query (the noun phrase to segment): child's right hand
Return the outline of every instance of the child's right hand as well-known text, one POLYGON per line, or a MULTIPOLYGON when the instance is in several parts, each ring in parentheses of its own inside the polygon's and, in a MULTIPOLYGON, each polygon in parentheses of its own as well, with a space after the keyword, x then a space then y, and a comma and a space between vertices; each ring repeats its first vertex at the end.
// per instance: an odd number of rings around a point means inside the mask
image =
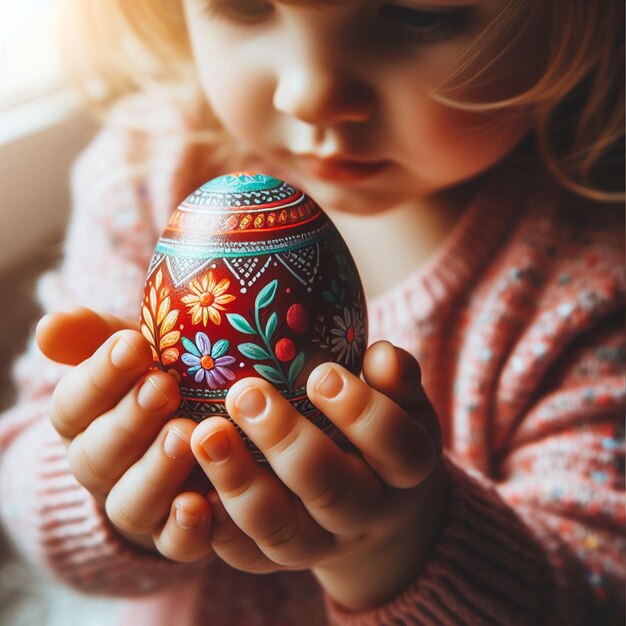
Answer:
POLYGON ((165 556, 178 561, 194 561, 210 552, 211 508, 206 498, 199 493, 182 490, 196 461, 188 445, 196 422, 184 418, 170 419, 179 404, 180 394, 176 381, 166 373, 149 369, 153 362, 148 341, 131 324, 112 316, 103 316, 83 307, 67 313, 55 313, 45 316, 37 325, 36 340, 42 352, 55 361, 74 366, 60 381, 54 390, 50 411, 51 423, 67 444, 70 469, 76 478, 104 508, 108 518, 123 536, 139 545, 157 550, 165 556))

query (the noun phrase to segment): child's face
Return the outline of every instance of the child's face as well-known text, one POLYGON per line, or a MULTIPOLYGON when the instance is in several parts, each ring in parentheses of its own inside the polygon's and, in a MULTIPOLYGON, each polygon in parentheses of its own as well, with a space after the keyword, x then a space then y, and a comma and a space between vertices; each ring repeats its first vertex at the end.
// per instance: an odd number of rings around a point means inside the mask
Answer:
MULTIPOLYGON (((302 187, 326 207, 369 214, 398 203, 416 200, 456 185, 486 170, 509 152, 530 129, 528 111, 507 109, 481 113, 458 110, 436 101, 428 92, 460 65, 456 58, 501 10, 508 0, 353 0, 337 3, 288 3, 266 0, 184 0, 190 37, 200 81, 211 108, 228 132, 243 146, 259 156, 269 171, 302 187)), ((501 55, 521 29, 518 23, 516 32, 504 31, 489 49, 483 49, 460 76, 461 81, 496 58, 470 90, 453 93, 453 98, 478 102, 511 97, 528 86, 539 66, 541 38, 535 25, 501 55)))

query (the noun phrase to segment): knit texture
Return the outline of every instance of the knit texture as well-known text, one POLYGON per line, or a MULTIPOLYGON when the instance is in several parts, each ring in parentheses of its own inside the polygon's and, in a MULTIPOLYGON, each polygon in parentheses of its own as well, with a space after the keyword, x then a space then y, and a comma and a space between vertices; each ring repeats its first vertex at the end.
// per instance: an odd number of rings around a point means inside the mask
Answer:
MULTIPOLYGON (((425 567, 416 580, 386 605, 361 613, 348 612, 324 595, 308 572, 256 576, 238 572, 213 557, 194 564, 178 564, 131 546, 113 530, 100 508, 70 474, 63 444, 46 419, 51 391, 68 368, 48 362, 32 345, 14 367, 19 402, 0 418, 0 518, 15 543, 32 562, 68 584, 89 593, 136 597, 126 608, 120 624, 281 626, 445 624, 623 624, 626 561, 624 481, 624 218, 620 210, 587 204, 559 190, 527 154, 514 154, 494 170, 438 252, 409 277, 369 303, 370 340, 387 339, 416 355, 423 370, 423 383, 443 427, 446 469, 451 486, 447 515, 425 567)), ((137 319, 145 276, 154 245, 172 209, 200 184, 222 172, 210 145, 188 141, 195 124, 193 116, 173 104, 135 96, 117 105, 99 135, 76 162, 72 178, 74 208, 61 265, 42 276, 36 293, 45 310, 67 309, 79 305, 137 319)))

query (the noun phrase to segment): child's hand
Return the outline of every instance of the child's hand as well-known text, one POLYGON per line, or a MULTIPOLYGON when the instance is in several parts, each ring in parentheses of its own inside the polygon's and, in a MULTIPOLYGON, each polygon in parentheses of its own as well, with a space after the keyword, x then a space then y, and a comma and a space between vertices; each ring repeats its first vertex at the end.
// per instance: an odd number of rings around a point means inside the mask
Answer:
POLYGON ((230 415, 265 455, 276 475, 255 461, 232 423, 220 417, 206 420, 196 427, 190 442, 195 455, 220 496, 211 498, 214 507, 213 548, 220 557, 236 568, 252 572, 268 572, 280 569, 311 569, 328 592, 343 605, 356 609, 369 608, 392 597, 414 578, 425 561, 445 511, 447 491, 441 461, 441 436, 438 420, 421 387, 419 366, 410 355, 386 342, 378 342, 367 351, 363 371, 366 383, 336 364, 322 364, 310 375, 307 391, 311 399, 360 451, 360 455, 343 451, 291 406, 276 389, 262 379, 248 378, 233 385, 225 401, 230 415))
POLYGON ((197 560, 210 551, 211 510, 208 501, 200 493, 182 492, 183 485, 196 461, 188 445, 196 423, 186 419, 169 419, 181 400, 178 385, 172 377, 162 371, 149 371, 153 359, 148 342, 131 324, 110 316, 100 316, 87 309, 78 309, 69 313, 54 313, 43 318, 37 327, 36 338, 41 351, 52 360, 75 366, 59 382, 53 394, 50 417, 52 424, 67 444, 70 469, 78 481, 104 506, 108 518, 125 537, 142 546, 157 550, 169 558, 181 561, 197 560))

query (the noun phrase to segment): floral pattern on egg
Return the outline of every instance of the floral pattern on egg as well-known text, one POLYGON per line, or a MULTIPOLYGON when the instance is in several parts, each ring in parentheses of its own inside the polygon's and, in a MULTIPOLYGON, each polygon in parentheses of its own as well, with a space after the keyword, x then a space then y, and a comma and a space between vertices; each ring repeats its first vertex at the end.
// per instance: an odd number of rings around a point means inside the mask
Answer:
MULTIPOLYGON (((341 439, 325 416, 307 399, 306 381, 311 371, 321 362, 335 361, 356 374, 360 372, 367 341, 367 315, 363 290, 357 269, 343 239, 324 211, 306 194, 285 182, 263 174, 241 172, 225 175, 203 184, 175 210, 157 244, 148 271, 141 313, 141 331, 151 344, 155 365, 175 376, 181 387, 181 401, 177 414, 198 421, 217 415, 228 418, 224 402, 229 387, 237 380, 249 376, 260 376, 274 385, 305 416, 330 435, 341 439)), ((261 457, 253 444, 243 436, 252 452, 261 457)))

